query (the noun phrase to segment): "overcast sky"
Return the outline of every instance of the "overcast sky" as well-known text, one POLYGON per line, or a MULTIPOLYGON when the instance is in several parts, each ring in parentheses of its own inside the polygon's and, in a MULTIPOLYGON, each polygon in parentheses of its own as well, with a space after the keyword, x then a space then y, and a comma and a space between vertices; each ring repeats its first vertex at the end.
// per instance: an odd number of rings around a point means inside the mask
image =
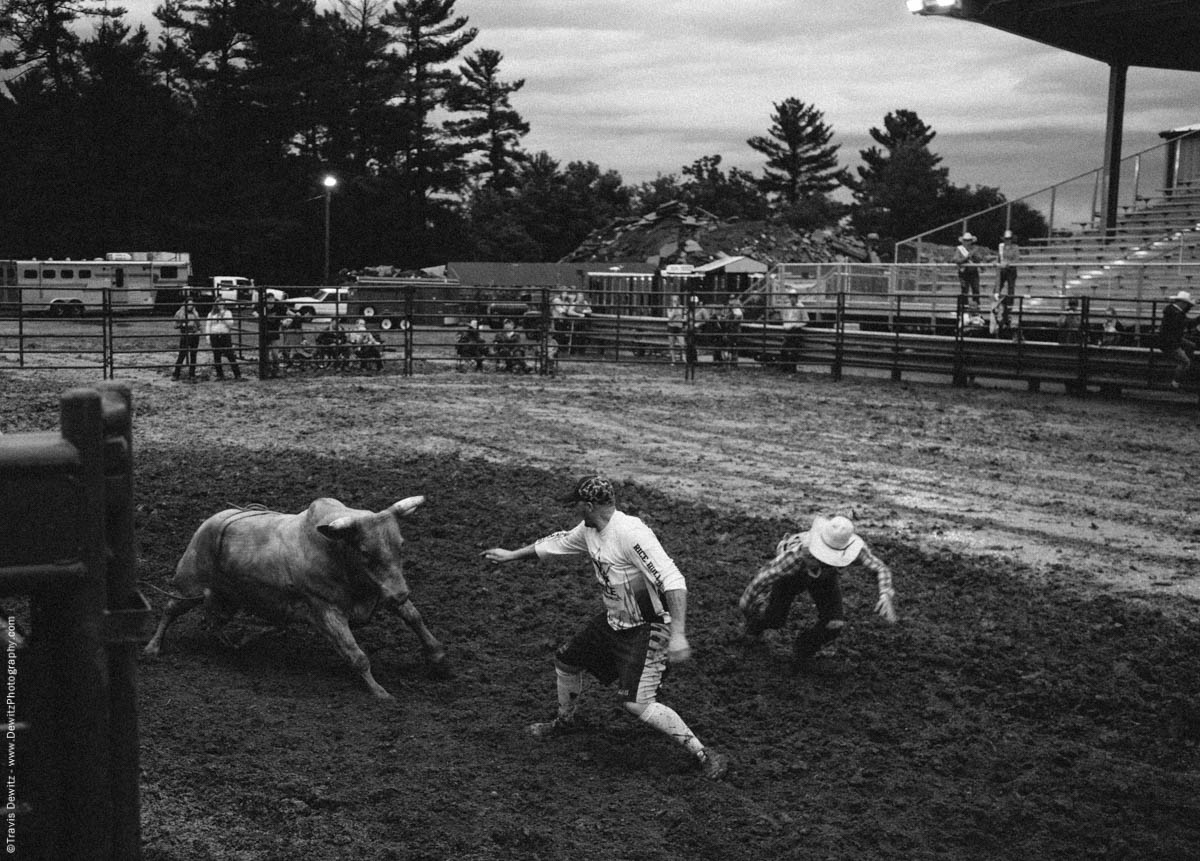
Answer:
MULTIPOLYGON (((762 160, 744 142, 753 135, 766 133, 774 104, 792 96, 819 108, 834 131, 843 165, 857 167, 871 127, 880 127, 888 111, 912 109, 939 134, 932 144, 956 184, 998 186, 1010 199, 1087 171, 1102 162, 1109 67, 977 24, 908 14, 904 0, 654 0, 459 0, 456 7, 480 32, 475 45, 503 52, 502 77, 527 81, 512 103, 533 126, 524 143, 530 151, 545 150, 562 161, 589 160, 620 172, 628 184, 671 173, 705 155, 721 154, 723 164, 759 172, 762 160)), ((1124 152, 1131 153, 1159 143, 1159 131, 1200 122, 1200 75, 1135 68, 1128 74, 1124 152)))
MULTIPOLYGON (((720 154, 724 167, 738 166, 758 174, 763 162, 744 141, 768 130, 773 105, 792 96, 819 108, 834 131, 843 166, 857 167, 871 127, 880 127, 887 112, 911 109, 938 133, 931 148, 941 156, 954 184, 995 186, 1012 199, 1090 170, 1102 162, 1109 67, 983 26, 960 21, 911 15, 901 0, 460 0, 455 9, 481 32, 469 51, 487 47, 503 53, 502 78, 527 81, 512 103, 533 127, 523 143, 530 152, 545 151, 562 163, 582 159, 619 172, 629 185, 675 172, 705 155, 720 154)), ((1124 150, 1129 154, 1159 143, 1159 131, 1200 122, 1200 74, 1133 68, 1128 74, 1124 150)), ((126 0, 132 18, 147 17, 156 0, 126 0)))

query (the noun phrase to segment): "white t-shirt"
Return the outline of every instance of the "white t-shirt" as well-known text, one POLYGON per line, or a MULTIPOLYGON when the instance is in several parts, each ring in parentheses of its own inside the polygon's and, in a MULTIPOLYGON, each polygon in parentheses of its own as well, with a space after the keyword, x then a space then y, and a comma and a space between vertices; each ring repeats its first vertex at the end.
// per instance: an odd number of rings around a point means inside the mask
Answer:
POLYGON ((609 626, 618 630, 653 621, 671 622, 665 603, 665 592, 686 589, 685 579, 671 558, 666 554, 654 533, 640 518, 616 510, 602 531, 590 528, 582 521, 573 529, 552 534, 537 541, 534 546, 539 559, 549 556, 586 555, 591 559, 594 572, 601 585, 609 626))

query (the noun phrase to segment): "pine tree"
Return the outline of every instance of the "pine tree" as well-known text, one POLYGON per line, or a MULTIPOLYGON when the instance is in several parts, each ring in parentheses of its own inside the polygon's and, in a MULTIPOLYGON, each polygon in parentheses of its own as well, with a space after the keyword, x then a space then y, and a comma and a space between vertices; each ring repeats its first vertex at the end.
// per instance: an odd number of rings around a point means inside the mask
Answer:
POLYGON ((853 184, 856 203, 852 217, 855 227, 862 233, 877 232, 885 244, 902 239, 938 224, 949 186, 948 169, 940 166, 942 159, 928 148, 937 134, 912 111, 902 109, 885 115, 883 130, 873 127, 869 133, 878 145, 859 152, 864 164, 857 169, 859 177, 853 184))
POLYGON ((528 157, 520 148, 520 139, 529 132, 530 126, 511 106, 509 97, 524 86, 524 79, 505 83, 498 75, 503 54, 493 49, 480 49, 459 68, 463 79, 449 94, 449 104, 452 110, 476 114, 468 118, 446 122, 446 130, 466 144, 469 152, 480 152, 483 157, 468 168, 468 172, 486 187, 497 190, 512 188, 516 181, 516 167, 528 157))
POLYGON ((849 179, 844 169, 838 167, 837 152, 839 145, 831 144, 832 130, 824 121, 824 115, 820 110, 795 98, 790 98, 776 104, 768 136, 755 136, 746 141, 750 147, 765 156, 767 160, 759 186, 765 193, 777 196, 789 208, 813 198, 822 198, 849 179))
POLYGON ((411 205, 423 210, 431 194, 441 191, 458 191, 464 175, 462 160, 464 147, 451 141, 443 129, 432 124, 431 117, 435 111, 447 105, 449 92, 460 83, 456 72, 447 68, 476 37, 478 30, 466 27, 466 16, 454 17, 454 0, 397 0, 381 22, 392 32, 394 42, 402 50, 398 60, 402 74, 400 97, 405 115, 404 137, 392 163, 404 177, 411 205))

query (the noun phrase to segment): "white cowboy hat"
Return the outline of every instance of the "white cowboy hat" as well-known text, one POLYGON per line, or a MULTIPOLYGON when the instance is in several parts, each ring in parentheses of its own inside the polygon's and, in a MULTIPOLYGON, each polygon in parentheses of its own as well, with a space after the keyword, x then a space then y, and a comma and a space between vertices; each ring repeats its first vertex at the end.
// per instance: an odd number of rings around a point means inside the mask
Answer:
POLYGON ((960 242, 972 242, 976 241, 976 237, 971 233, 967 232, 960 236, 960 242))
POLYGON ((1175 296, 1171 297, 1171 301, 1181 300, 1186 302, 1189 304, 1194 304, 1191 294, 1189 292, 1181 290, 1175 296))
POLYGON ((808 550, 819 561, 835 567, 845 567, 853 563, 864 546, 863 540, 856 535, 853 523, 845 516, 837 516, 828 519, 817 515, 809 532, 808 550))

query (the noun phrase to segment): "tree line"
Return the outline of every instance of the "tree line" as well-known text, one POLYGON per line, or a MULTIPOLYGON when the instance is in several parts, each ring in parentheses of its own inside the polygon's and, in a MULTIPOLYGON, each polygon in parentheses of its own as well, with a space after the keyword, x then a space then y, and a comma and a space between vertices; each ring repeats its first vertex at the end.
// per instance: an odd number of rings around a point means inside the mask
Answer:
MULTIPOLYGON (((563 258, 596 228, 676 199, 726 218, 773 220, 804 230, 846 223, 862 234, 877 233, 883 245, 1005 201, 998 188, 954 186, 930 145, 936 133, 913 112, 901 109, 888 113, 854 172, 840 165, 832 130, 818 107, 790 97, 775 104, 768 129, 745 142, 766 161, 761 174, 722 166, 720 155, 705 155, 673 172, 634 186, 594 162, 562 162, 546 152, 527 153, 521 141, 531 128, 512 103, 525 81, 504 79, 502 53, 476 44, 480 34, 447 0, 339 0, 333 9, 318 11, 314 0, 168 0, 154 10, 159 35, 126 22, 127 9, 91 6, 81 0, 1 0, 0 22, 0 162, 7 205, 0 208, 0 257, 95 257, 112 250, 190 250, 198 272, 252 274, 265 283, 311 283, 322 271, 327 227, 334 269, 384 264, 413 268, 454 260, 551 261, 563 258), (338 179, 333 193, 321 186, 325 175, 338 179), (840 189, 849 190, 851 204, 834 199, 840 189)), ((1014 227, 1022 237, 1044 233, 1041 216, 1017 203, 1014 227)), ((1004 230, 1003 214, 971 228, 988 245, 1004 230)))

